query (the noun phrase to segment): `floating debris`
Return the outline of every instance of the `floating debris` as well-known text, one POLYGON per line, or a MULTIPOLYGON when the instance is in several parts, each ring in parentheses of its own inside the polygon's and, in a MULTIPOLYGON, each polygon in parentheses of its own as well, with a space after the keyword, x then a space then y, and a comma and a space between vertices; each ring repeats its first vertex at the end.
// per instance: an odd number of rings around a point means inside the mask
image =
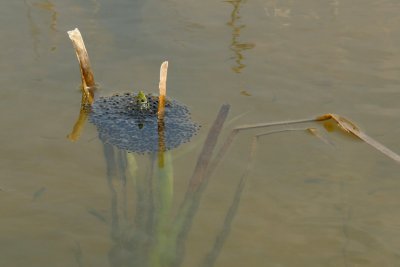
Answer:
POLYGON ((241 95, 246 96, 251 96, 251 93, 247 92, 249 91, 243 90, 240 92, 241 95))

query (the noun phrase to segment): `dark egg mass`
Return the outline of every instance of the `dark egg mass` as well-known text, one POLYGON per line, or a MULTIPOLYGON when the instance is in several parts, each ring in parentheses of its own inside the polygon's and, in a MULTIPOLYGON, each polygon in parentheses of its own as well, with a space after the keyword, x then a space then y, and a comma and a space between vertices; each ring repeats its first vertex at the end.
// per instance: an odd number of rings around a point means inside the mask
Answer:
MULTIPOLYGON (((91 107, 90 120, 98 129, 100 139, 105 143, 109 143, 119 148, 132 152, 144 153, 147 152, 154 152, 159 150, 159 140, 157 111, 158 109, 158 96, 151 95, 147 95, 148 108, 144 109, 138 105, 137 94, 133 93, 126 93, 122 94, 117 94, 107 97, 101 97, 96 100, 91 107)), ((177 147, 181 144, 190 141, 191 137, 197 133, 199 125, 192 121, 189 110, 186 106, 175 100, 167 99, 165 104, 164 127, 164 143, 166 151, 177 147)))

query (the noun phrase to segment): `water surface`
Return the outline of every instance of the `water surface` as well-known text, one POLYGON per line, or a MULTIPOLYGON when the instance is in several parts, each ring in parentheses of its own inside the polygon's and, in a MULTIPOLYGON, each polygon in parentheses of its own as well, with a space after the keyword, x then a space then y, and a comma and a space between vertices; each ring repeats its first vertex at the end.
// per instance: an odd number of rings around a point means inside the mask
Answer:
MULTIPOLYGON (((133 266, 132 253, 144 247, 116 250, 128 234, 116 238, 113 220, 118 212, 120 229, 135 228, 138 193, 136 181, 107 180, 106 148, 98 138, 95 126, 86 124, 80 140, 72 143, 66 138, 80 113, 79 71, 74 51, 65 31, 78 27, 83 34, 102 96, 118 92, 143 90, 157 93, 159 64, 169 59, 168 94, 191 107, 193 119, 202 125, 201 131, 191 142, 171 151, 174 173, 174 193, 170 213, 171 218, 178 212, 203 143, 221 105, 227 102, 232 106, 218 146, 233 127, 244 124, 311 117, 329 112, 341 114, 351 119, 371 136, 395 151, 400 152, 398 137, 400 132, 399 83, 400 49, 400 2, 392 0, 272 1, 267 0, 195 1, 120 0, 111 2, 102 0, 32 1, 0 2, 0 60, 1 145, 0 154, 0 266, 133 266), (128 197, 124 206, 124 194, 128 197)), ((259 138, 254 165, 248 174, 227 238, 216 259, 215 266, 397 266, 400 261, 399 165, 360 141, 337 132, 327 134, 321 126, 310 124, 330 141, 326 143, 302 131, 280 133, 259 138)), ((186 241, 181 266, 200 266, 224 225, 225 215, 231 206, 237 186, 246 167, 252 136, 264 130, 241 132, 208 183, 186 241)), ((148 156, 136 156, 137 170, 136 179, 145 178, 153 160, 148 156)), ((136 259, 139 266, 147 264, 136 259)))

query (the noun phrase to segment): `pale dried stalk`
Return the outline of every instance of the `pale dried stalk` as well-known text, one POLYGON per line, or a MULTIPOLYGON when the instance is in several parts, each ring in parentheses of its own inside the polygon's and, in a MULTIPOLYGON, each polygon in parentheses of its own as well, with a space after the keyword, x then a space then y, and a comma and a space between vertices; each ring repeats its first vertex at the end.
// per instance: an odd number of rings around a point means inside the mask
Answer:
POLYGON ((164 168, 164 161, 165 141, 165 135, 164 130, 165 126, 164 121, 165 109, 166 87, 167 76, 168 66, 168 61, 164 61, 161 65, 160 70, 159 93, 158 114, 158 127, 159 143, 158 164, 160 168, 164 168))
POLYGON ((164 61, 161 65, 160 70, 160 78, 159 87, 159 91, 160 97, 161 95, 166 96, 166 85, 167 77, 168 65, 168 61, 164 61))
POLYGON ((159 98, 158 113, 158 117, 163 119, 165 106, 166 90, 167 73, 168 69, 168 61, 164 61, 161 65, 160 69, 160 73, 159 92, 159 98))
POLYGON ((81 34, 78 28, 76 28, 73 30, 68 32, 69 37, 71 40, 75 49, 76 54, 80 65, 81 76, 82 82, 82 90, 86 97, 89 104, 93 104, 93 91, 95 84, 93 73, 91 67, 88 54, 81 34))

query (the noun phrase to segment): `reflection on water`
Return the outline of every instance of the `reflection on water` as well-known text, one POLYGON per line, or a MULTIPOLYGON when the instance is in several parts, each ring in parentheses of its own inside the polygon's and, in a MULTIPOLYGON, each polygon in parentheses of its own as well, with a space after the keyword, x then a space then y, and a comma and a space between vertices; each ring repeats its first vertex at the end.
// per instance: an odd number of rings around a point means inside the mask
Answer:
POLYGON ((231 68, 235 73, 239 73, 247 66, 243 63, 244 57, 243 52, 251 49, 255 47, 255 44, 251 43, 242 42, 239 40, 241 31, 243 29, 247 26, 241 23, 240 9, 245 1, 241 0, 230 0, 225 2, 227 2, 231 4, 233 8, 230 16, 230 20, 227 24, 231 27, 232 31, 232 37, 231 41, 230 48, 234 53, 234 57, 235 65, 231 68))
POLYGON ((39 56, 38 48, 39 40, 39 36, 40 32, 38 27, 35 22, 32 16, 32 12, 30 4, 29 5, 27 1, 25 1, 25 3, 27 7, 27 17, 29 22, 30 30, 31 38, 32 36, 34 55, 35 53, 36 58, 40 57, 39 56))
MULTIPOLYGON (((289 8, 281 7, 277 5, 275 1, 270 1, 272 2, 267 2, 267 4, 264 8, 265 12, 268 17, 275 17, 286 18, 290 18, 291 13, 291 9, 289 8)), ((284 24, 285 26, 290 25, 288 24, 284 24)))
POLYGON ((51 17, 50 28, 53 32, 57 32, 57 20, 58 14, 55 8, 55 6, 51 1, 47 0, 48 1, 37 2, 33 2, 32 5, 34 7, 47 11, 51 13, 51 17))
MULTIPOLYGON (((35 11, 44 11, 51 14, 50 17, 50 23, 49 27, 52 35, 53 35, 58 31, 57 26, 58 12, 57 12, 54 4, 50 0, 45 1, 41 1, 33 2, 26 0, 24 2, 27 8, 27 17, 29 24, 30 28, 30 32, 32 39, 33 45, 33 49, 37 60, 40 56, 39 50, 40 44, 40 40, 41 42, 40 36, 42 33, 42 29, 36 21, 36 17, 40 17, 41 20, 43 16, 37 15, 35 11)), ((50 50, 53 51, 57 48, 54 43, 50 50)))
POLYGON ((335 17, 339 15, 339 7, 340 3, 339 0, 333 0, 331 3, 333 10, 333 12, 332 12, 335 17))

